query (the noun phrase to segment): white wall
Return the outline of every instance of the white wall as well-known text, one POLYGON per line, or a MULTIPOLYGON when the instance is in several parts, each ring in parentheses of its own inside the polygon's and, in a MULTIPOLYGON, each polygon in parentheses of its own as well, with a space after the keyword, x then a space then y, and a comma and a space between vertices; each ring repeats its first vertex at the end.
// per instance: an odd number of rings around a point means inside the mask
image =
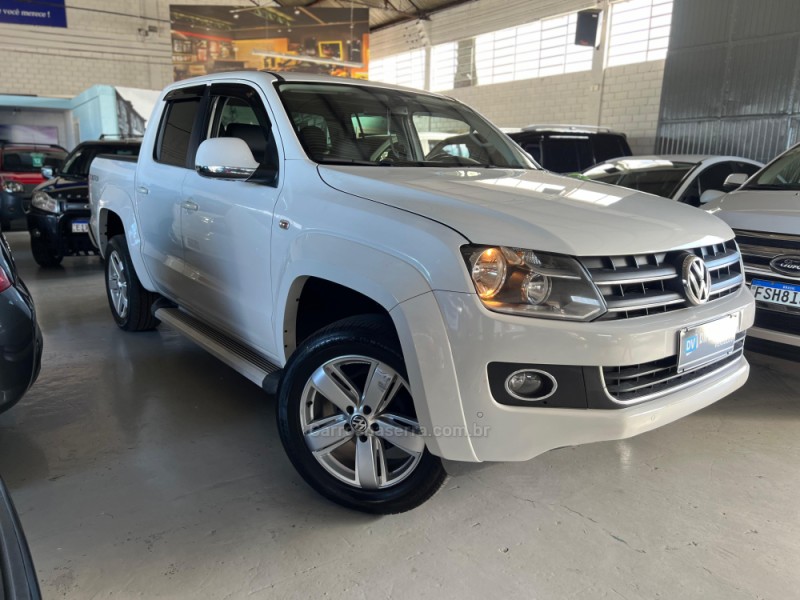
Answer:
MULTIPOLYGON (((653 153, 658 120, 664 65, 663 60, 603 69, 604 53, 602 45, 595 53, 595 68, 591 71, 498 84, 461 88, 444 92, 469 104, 501 127, 520 127, 532 124, 579 124, 604 126, 627 133, 634 153, 653 153)), ((375 32, 371 37, 371 59, 381 58, 419 47, 463 39, 536 20, 598 6, 608 7, 602 2, 587 0, 479 0, 450 10, 435 13, 429 22, 400 25, 375 32)))

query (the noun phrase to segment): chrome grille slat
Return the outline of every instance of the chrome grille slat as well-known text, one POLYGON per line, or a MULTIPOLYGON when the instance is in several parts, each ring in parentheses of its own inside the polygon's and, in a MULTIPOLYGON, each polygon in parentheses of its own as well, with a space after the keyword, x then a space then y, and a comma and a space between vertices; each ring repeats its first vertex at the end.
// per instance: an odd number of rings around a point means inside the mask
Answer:
POLYGON ((715 257, 710 260, 706 260, 706 267, 711 271, 715 271, 732 264, 737 263, 740 259, 739 251, 734 250, 729 250, 721 256, 715 257))
POLYGON ((629 296, 621 300, 607 301, 609 311, 614 312, 636 310, 640 310, 662 306, 667 306, 673 304, 682 303, 685 301, 679 294, 673 293, 654 296, 649 296, 645 294, 641 294, 636 296, 629 296), (643 302, 646 298, 649 302, 643 302))
POLYGON ((678 310, 689 306, 679 271, 681 258, 688 251, 703 259, 711 275, 710 301, 715 301, 733 292, 744 283, 743 271, 740 251, 733 239, 725 242, 691 249, 639 255, 590 257, 580 259, 607 302, 608 311, 601 319, 611 319, 632 318, 678 310))
POLYGON ((731 273, 719 278, 715 282, 712 278, 711 293, 713 295, 718 294, 736 287, 741 286, 744 281, 744 276, 740 273, 731 273))

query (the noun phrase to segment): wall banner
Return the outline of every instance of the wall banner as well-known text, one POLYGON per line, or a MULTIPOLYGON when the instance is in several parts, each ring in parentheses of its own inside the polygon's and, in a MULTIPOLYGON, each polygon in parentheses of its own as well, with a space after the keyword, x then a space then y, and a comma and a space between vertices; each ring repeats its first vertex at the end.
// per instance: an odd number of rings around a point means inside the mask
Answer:
POLYGON ((4 23, 67 28, 65 0, 28 1, 20 0, 0 0, 0 23, 4 23))

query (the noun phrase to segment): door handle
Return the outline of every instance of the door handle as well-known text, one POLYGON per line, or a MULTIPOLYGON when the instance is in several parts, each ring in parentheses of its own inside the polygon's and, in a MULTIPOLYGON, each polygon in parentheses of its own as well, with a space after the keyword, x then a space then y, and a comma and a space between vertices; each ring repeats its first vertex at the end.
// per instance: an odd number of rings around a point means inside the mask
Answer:
POLYGON ((136 189, 137 192, 141 194, 145 195, 149 194, 149 188, 148 188, 144 186, 138 186, 136 189))
POLYGON ((182 203, 182 207, 186 210, 191 211, 197 211, 199 207, 198 206, 197 204, 192 201, 187 200, 182 203))

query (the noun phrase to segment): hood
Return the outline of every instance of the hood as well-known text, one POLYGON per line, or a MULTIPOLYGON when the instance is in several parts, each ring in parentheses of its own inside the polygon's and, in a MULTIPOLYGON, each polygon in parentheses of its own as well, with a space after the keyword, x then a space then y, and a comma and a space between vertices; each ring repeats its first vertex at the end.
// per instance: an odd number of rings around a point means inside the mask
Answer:
POLYGON ((40 172, 35 172, 28 173, 22 172, 4 172, 0 172, 0 178, 4 181, 14 181, 24 185, 35 185, 41 183, 44 179, 40 172))
POLYGON ((70 200, 86 200, 88 197, 88 180, 85 178, 75 179, 77 178, 67 178, 62 176, 58 176, 45 181, 36 187, 35 191, 43 191, 55 198, 70 200))
POLYGON ((794 235, 800 235, 800 191, 778 191, 745 189, 735 191, 705 206, 705 210, 727 222, 734 229, 758 231, 794 235))
POLYGON ((319 166, 319 174, 327 184, 338 190, 399 208, 437 221, 459 232, 473 243, 510 246, 580 256, 637 254, 708 245, 733 238, 733 233, 722 221, 700 210, 659 197, 611 185, 565 177, 538 170, 396 167, 392 168, 319 166))

